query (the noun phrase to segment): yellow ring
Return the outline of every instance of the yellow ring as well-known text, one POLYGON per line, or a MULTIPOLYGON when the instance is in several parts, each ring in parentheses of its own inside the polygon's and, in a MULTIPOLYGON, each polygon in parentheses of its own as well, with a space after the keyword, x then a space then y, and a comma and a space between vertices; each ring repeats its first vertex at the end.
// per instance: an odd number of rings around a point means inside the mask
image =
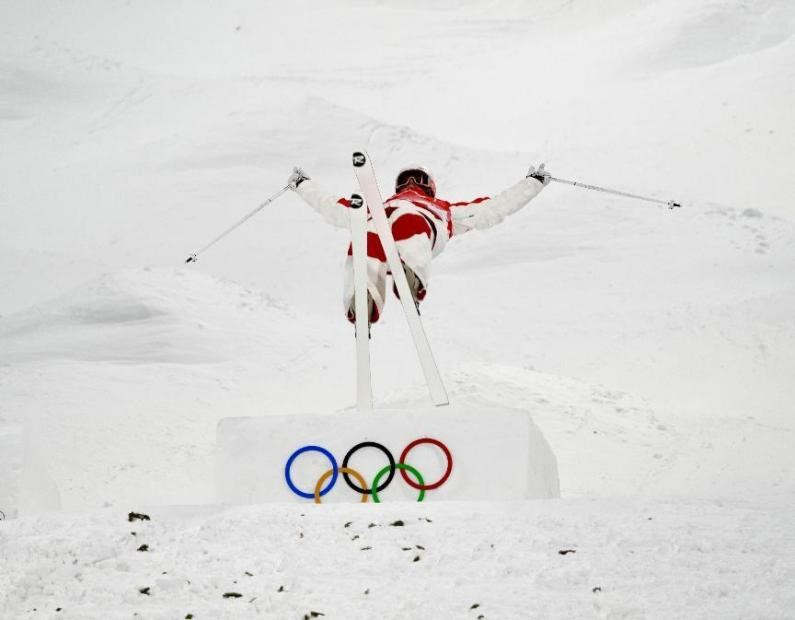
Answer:
MULTIPOLYGON (((317 505, 321 503, 320 493, 324 482, 332 475, 334 469, 329 469, 317 481, 314 492, 314 501, 317 505)), ((348 467, 339 467, 339 473, 347 473, 354 477, 361 486, 361 488, 366 490, 368 489, 366 481, 360 473, 353 469, 348 467)), ((368 501, 368 494, 362 494, 361 504, 368 501)))

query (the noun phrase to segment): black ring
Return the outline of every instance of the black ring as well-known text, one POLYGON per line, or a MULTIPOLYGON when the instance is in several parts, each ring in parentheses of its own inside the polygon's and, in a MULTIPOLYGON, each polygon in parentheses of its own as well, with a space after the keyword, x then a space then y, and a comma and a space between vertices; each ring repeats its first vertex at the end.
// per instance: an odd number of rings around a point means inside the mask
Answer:
MULTIPOLYGON (((356 445, 349 450, 342 461, 342 468, 347 467, 350 457, 358 450, 365 447, 372 447, 381 450, 387 457, 389 461, 389 465, 390 469, 389 474, 384 482, 376 488, 379 493, 387 487, 391 482, 395 474, 396 469, 394 457, 388 449, 380 443, 369 441, 365 441, 356 445)), ((362 489, 355 484, 347 473, 343 473, 343 477, 347 485, 356 492, 366 494, 372 494, 372 489, 362 489)))

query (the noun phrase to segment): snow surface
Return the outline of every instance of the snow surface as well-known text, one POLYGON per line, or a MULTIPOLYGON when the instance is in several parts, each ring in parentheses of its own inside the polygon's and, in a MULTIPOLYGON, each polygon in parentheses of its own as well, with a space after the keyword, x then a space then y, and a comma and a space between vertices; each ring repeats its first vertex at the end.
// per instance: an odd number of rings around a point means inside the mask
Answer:
MULTIPOLYGON (((25 470, 22 485, 0 494, 28 493, 28 507, 0 524, 0 617, 303 617, 314 609, 327 617, 792 617, 795 606, 795 448, 791 407, 795 390, 795 212, 792 197, 795 84, 795 7, 785 0, 470 1, 186 4, 87 0, 80 3, 4 2, 0 22, 0 435, 3 485, 14 486, 7 472, 25 470), (340 196, 354 189, 348 157, 355 146, 368 149, 385 187, 399 167, 419 162, 435 172, 441 196, 462 200, 501 190, 541 160, 557 176, 683 202, 677 211, 555 184, 502 226, 454 240, 437 262, 422 316, 452 399, 483 398, 530 411, 558 459, 561 499, 525 502, 226 507, 215 504, 215 427, 221 417, 335 411, 351 407, 355 396, 353 337, 339 307, 345 234, 329 228, 294 195, 284 196, 190 267, 181 261, 281 186, 296 163, 340 196), (149 513, 152 521, 128 523, 131 510, 149 513)), ((384 408, 410 407, 426 393, 398 304, 392 298, 372 340, 375 404, 384 408)))

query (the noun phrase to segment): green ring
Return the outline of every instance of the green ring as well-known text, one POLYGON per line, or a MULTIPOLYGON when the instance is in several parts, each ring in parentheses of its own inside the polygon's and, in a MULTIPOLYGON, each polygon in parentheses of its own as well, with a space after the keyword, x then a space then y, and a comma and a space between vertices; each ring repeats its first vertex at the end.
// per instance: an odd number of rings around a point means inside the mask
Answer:
MULTIPOLYGON (((424 486, 424 480, 419 471, 410 465, 402 463, 397 463, 393 466, 389 465, 386 466, 377 473, 371 486, 372 496, 374 503, 380 503, 380 499, 377 492, 378 483, 382 477, 394 467, 400 469, 409 471, 416 477, 421 487, 424 486)), ((425 489, 421 489, 417 501, 419 502, 423 501, 425 493, 425 489)))

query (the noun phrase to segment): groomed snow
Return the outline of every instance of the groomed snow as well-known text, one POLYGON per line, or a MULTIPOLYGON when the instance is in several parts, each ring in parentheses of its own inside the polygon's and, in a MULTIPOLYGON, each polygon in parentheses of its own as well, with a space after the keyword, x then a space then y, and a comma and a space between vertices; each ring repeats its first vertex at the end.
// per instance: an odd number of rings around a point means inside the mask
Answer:
MULTIPOLYGON (((259 3, 248 0, 207 7, 93 0, 74 4, 6 2, 0 21, 0 333, 0 502, 20 502, 0 524, 0 617, 145 618, 294 617, 320 612, 318 618, 789 617, 795 607, 795 450, 791 407, 795 394, 795 209, 791 201, 795 91, 795 9, 785 0, 572 1, 259 3), (220 506, 215 489, 216 425, 222 417, 349 410, 355 399, 353 336, 339 306, 346 233, 331 229, 290 193, 189 266, 183 259, 282 186, 296 163, 331 191, 347 196, 355 186, 348 159, 354 147, 369 150, 383 187, 407 163, 433 169, 441 196, 462 200, 500 191, 542 160, 554 175, 683 202, 677 211, 555 184, 500 227, 455 239, 436 262, 422 317, 453 402, 481 399, 530 412, 557 460, 561 500, 489 502, 220 506), (127 522, 129 511, 146 512, 152 521, 127 522)), ((391 298, 372 339, 374 394, 379 409, 410 408, 427 395, 397 301, 391 298)))

